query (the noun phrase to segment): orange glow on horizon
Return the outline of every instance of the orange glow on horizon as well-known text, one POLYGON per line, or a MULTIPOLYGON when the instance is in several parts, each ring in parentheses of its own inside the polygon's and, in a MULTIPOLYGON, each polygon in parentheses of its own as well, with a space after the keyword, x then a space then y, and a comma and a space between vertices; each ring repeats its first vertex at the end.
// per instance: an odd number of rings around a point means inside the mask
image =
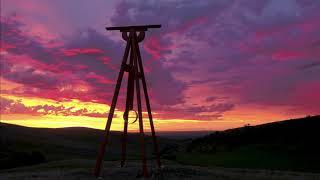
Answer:
MULTIPOLYGON (((159 119, 155 118, 154 121, 156 131, 199 131, 203 130, 207 131, 222 130, 232 128, 241 127, 247 124, 254 125, 261 124, 278 120, 283 120, 288 118, 288 114, 283 114, 280 109, 275 108, 270 109, 248 106, 241 106, 243 107, 228 112, 220 119, 205 121, 206 120, 183 119, 159 119)), ((92 117, 81 115, 76 116, 74 115, 52 114, 1 114, 0 120, 5 123, 37 128, 53 128, 76 127, 85 127, 103 130, 107 121, 107 117, 92 117)), ((66 108, 70 108, 73 107, 72 111, 76 111, 85 108, 89 111, 101 113, 108 112, 110 106, 103 104, 91 102, 85 102, 75 99, 68 101, 59 102, 53 100, 40 98, 22 97, 3 94, 1 97, 16 101, 18 101, 27 107, 31 107, 41 105, 48 105, 57 107, 62 105, 66 108)), ((122 111, 116 110, 112 123, 111 130, 118 131, 123 131, 123 126, 122 111)), ((134 132, 138 131, 138 123, 133 124, 129 124, 129 131, 134 132)), ((144 125, 145 131, 150 131, 150 128, 148 118, 144 118, 144 125)), ((290 117, 290 118, 299 117, 299 116, 290 117)))

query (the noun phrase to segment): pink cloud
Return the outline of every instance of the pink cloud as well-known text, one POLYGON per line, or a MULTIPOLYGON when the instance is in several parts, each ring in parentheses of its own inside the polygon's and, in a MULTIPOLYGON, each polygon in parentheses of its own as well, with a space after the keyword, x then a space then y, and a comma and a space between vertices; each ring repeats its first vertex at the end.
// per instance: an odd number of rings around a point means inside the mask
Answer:
POLYGON ((208 20, 209 20, 207 16, 200 16, 193 19, 189 20, 188 20, 184 22, 176 28, 171 32, 168 33, 168 35, 178 35, 186 32, 192 28, 196 26, 202 25, 208 22, 208 20))
POLYGON ((97 80, 99 83, 104 84, 114 84, 114 82, 100 75, 98 75, 94 72, 88 72, 90 73, 86 74, 85 78, 86 77, 89 81, 93 79, 97 80))
POLYGON ((84 54, 91 55, 100 55, 104 53, 104 51, 100 49, 92 48, 74 48, 70 49, 62 49, 62 54, 66 56, 75 56, 84 54))
POLYGON ((16 46, 12 44, 9 44, 5 42, 1 41, 0 43, 1 45, 0 50, 2 51, 6 51, 7 50, 16 48, 16 46))
POLYGON ((110 57, 106 56, 102 56, 104 57, 98 58, 104 63, 102 64, 108 65, 110 62, 110 57))
MULTIPOLYGON (((303 103, 311 106, 310 96, 315 96, 311 91, 297 90, 296 95, 293 89, 318 78, 318 69, 317 63, 320 57, 319 52, 319 16, 313 16, 303 11, 298 16, 273 18, 264 16, 262 11, 267 3, 233 2, 235 3, 219 2, 209 2, 189 4, 184 2, 173 2, 181 8, 172 8, 165 5, 166 14, 158 16, 162 9, 150 4, 130 2, 124 2, 122 7, 118 6, 118 12, 124 16, 113 16, 111 23, 130 24, 149 21, 162 23, 163 27, 158 31, 148 32, 142 48, 142 55, 147 54, 151 61, 146 61, 145 68, 150 85, 150 95, 159 117, 166 118, 186 118, 207 119, 220 117, 225 112, 233 109, 236 103, 252 103, 267 106, 278 104, 291 106, 294 98, 302 97, 299 106, 302 110, 303 103), (226 96, 231 100, 214 108, 205 98, 212 96, 219 98, 226 96), (166 58, 171 58, 172 66, 165 66, 166 58), (189 99, 186 91, 197 90, 189 99), (309 102, 303 102, 303 98, 307 98, 309 102), (212 115, 207 115, 209 111, 213 111, 212 115), (193 37, 197 41, 190 41, 193 37)), ((34 1, 26 3, 17 1, 18 15, 12 17, 12 21, 4 22, 4 49, 9 52, 3 73, 4 78, 24 85, 6 93, 34 97, 41 97, 62 101, 70 99, 78 99, 82 101, 96 101, 104 103, 110 103, 120 63, 119 57, 123 52, 123 47, 112 38, 96 32, 104 31, 105 21, 98 24, 90 18, 84 21, 89 15, 82 12, 89 9, 79 2, 79 8, 70 14, 67 9, 75 5, 71 2, 55 2, 53 7, 51 3, 41 3, 34 1), (108 54, 103 50, 108 47, 108 54)), ((305 86, 317 90, 317 86, 305 86)), ((310 3, 314 8, 318 5, 310 3)), ((98 12, 96 16, 102 17, 98 12)))
POLYGON ((286 50, 279 50, 275 51, 272 55, 272 58, 276 60, 287 60, 301 58, 299 59, 312 58, 319 58, 320 56, 320 48, 312 48, 308 49, 286 50))
POLYGON ((148 61, 149 64, 151 61, 156 60, 162 57, 165 52, 169 51, 173 51, 177 48, 175 44, 165 44, 160 41, 165 37, 165 36, 170 37, 185 33, 186 32, 192 28, 196 26, 202 25, 208 22, 208 17, 204 16, 201 16, 187 21, 181 24, 176 28, 171 31, 160 34, 158 36, 154 36, 148 37, 145 41, 143 45, 144 50, 146 50, 152 57, 150 61, 148 61))
POLYGON ((170 47, 160 44, 159 39, 161 38, 154 36, 150 36, 143 45, 143 47, 150 55, 151 53, 152 59, 150 60, 156 60, 160 58, 163 50, 167 50, 171 48, 170 47))

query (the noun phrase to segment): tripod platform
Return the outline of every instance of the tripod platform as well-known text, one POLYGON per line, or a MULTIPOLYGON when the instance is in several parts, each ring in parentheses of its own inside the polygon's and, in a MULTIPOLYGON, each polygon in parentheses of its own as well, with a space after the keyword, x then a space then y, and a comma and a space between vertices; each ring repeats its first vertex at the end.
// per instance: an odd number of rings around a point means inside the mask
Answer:
POLYGON ((119 30, 121 32, 129 32, 133 30, 134 31, 146 31, 150 28, 161 28, 161 25, 142 25, 140 26, 126 26, 110 27, 106 27, 106 30, 110 30, 108 31, 115 30, 119 30))

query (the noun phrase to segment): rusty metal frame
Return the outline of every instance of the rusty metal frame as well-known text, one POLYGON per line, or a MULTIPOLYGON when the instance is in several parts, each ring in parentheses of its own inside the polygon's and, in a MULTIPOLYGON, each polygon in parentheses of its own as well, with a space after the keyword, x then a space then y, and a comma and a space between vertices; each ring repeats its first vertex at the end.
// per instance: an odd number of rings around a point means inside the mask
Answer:
POLYGON ((145 32, 150 28, 160 28, 162 25, 146 25, 144 26, 135 26, 113 27, 107 27, 106 30, 119 30, 122 34, 122 38, 127 42, 124 54, 113 97, 109 112, 108 118, 105 129, 102 141, 98 153, 94 173, 95 177, 99 177, 101 172, 106 147, 110 133, 110 129, 116 105, 124 73, 127 72, 128 74, 127 94, 126 101, 126 107, 124 115, 124 129, 122 137, 121 167, 124 167, 126 159, 127 132, 128 126, 128 115, 130 110, 133 110, 134 94, 134 88, 136 88, 136 92, 138 112, 138 116, 140 139, 141 150, 142 166, 142 174, 145 178, 149 175, 148 171, 147 166, 145 147, 145 140, 143 126, 142 108, 141 104, 140 83, 140 79, 142 84, 143 92, 145 98, 149 121, 151 129, 153 145, 154 152, 156 156, 158 171, 161 172, 161 164, 158 145, 154 127, 152 114, 143 67, 139 46, 139 42, 143 41, 145 37, 145 32), (129 63, 127 64, 129 53, 130 53, 129 63))

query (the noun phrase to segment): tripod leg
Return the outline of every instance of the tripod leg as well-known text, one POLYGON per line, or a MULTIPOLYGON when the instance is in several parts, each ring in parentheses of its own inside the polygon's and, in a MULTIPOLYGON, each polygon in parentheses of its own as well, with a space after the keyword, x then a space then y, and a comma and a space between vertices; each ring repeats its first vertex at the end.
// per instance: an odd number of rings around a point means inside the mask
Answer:
POLYGON ((121 167, 125 167, 124 166, 126 159, 126 155, 127 137, 128 119, 129 111, 133 109, 134 90, 134 74, 133 69, 131 69, 133 66, 133 49, 131 48, 130 56, 130 60, 129 65, 130 69, 127 71, 129 72, 128 75, 127 92, 126 103, 126 107, 124 115, 124 130, 122 136, 122 144, 121 161, 121 167))
POLYGON ((143 122, 142 113, 141 100, 140 91, 139 82, 139 78, 136 78, 136 88, 138 109, 139 125, 140 136, 141 148, 142 162, 143 176, 146 177, 148 176, 146 161, 145 152, 145 144, 144 137, 143 122))
POLYGON ((127 132, 128 122, 129 121, 125 120, 124 125, 124 131, 122 137, 122 148, 121 163, 121 167, 125 167, 124 166, 126 159, 126 152, 127 136, 127 132))
POLYGON ((120 71, 118 77, 117 82, 110 109, 107 122, 105 129, 105 131, 100 148, 98 152, 98 154, 94 171, 94 176, 98 177, 100 175, 101 167, 102 162, 104 157, 105 151, 106 146, 108 142, 108 138, 110 133, 110 129, 114 112, 116 106, 117 100, 119 93, 123 76, 124 74, 124 64, 125 64, 127 60, 130 47, 131 40, 129 39, 126 46, 125 51, 122 62, 120 71))
POLYGON ((139 81, 140 79, 138 75, 137 52, 136 45, 138 44, 137 39, 137 35, 134 33, 132 45, 132 47, 134 55, 134 68, 135 72, 136 90, 137 100, 138 110, 139 126, 140 136, 141 150, 142 162, 142 166, 143 176, 146 177, 148 176, 148 172, 146 163, 145 148, 144 132, 143 127, 142 108, 141 103, 140 88, 139 81))
POLYGON ((137 59, 139 67, 141 72, 141 76, 142 82, 145 98, 148 114, 150 125, 152 133, 152 136, 154 148, 154 152, 156 156, 157 160, 158 169, 160 172, 161 168, 161 163, 160 158, 159 151, 156 134, 155 135, 155 130, 153 122, 153 118, 152 116, 150 103, 147 89, 145 77, 144 75, 144 71, 141 58, 140 52, 138 44, 137 43, 135 48, 137 53, 137 59))

